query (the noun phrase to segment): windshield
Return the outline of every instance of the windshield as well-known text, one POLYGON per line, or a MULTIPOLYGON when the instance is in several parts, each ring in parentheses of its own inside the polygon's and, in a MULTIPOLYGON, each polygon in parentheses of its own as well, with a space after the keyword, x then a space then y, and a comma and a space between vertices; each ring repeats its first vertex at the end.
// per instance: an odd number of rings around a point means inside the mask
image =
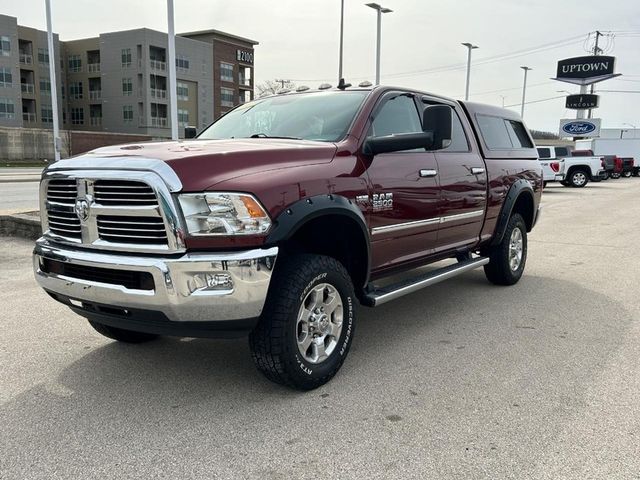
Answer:
POLYGON ((218 120, 199 135, 197 139, 259 138, 280 137, 333 142, 344 137, 360 106, 369 92, 365 91, 334 92, 318 92, 277 96, 260 99, 241 105, 218 120))

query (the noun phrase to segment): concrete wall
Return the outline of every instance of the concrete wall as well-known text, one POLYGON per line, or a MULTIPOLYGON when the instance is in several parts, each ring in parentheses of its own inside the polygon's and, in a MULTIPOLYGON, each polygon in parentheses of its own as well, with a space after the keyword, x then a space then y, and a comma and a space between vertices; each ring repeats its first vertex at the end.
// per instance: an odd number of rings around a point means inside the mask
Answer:
MULTIPOLYGON (((48 129, 14 128, 0 127, 0 162, 18 162, 22 161, 29 162, 40 161, 46 159, 50 160, 54 158, 52 130, 48 129)), ((64 158, 86 152, 102 146, 114 145, 133 142, 150 141, 153 137, 137 134, 136 135, 70 130, 62 130, 60 134, 62 147, 62 157, 64 158)))

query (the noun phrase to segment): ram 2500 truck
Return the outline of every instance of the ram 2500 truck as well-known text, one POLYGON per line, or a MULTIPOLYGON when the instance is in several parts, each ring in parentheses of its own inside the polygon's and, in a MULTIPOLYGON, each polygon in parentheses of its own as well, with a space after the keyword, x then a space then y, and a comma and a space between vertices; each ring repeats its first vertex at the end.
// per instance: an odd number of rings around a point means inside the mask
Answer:
POLYGON ((92 327, 104 336, 124 342, 144 342, 161 335, 193 337, 248 336, 256 367, 273 381, 303 390, 320 386, 337 373, 352 345, 360 306, 374 307, 481 266, 491 283, 513 285, 522 277, 527 257, 527 235, 538 220, 543 178, 532 139, 521 119, 510 110, 454 100, 419 91, 388 87, 356 88, 340 88, 284 93, 241 104, 208 127, 196 139, 105 147, 52 165, 44 171, 40 186, 43 235, 36 243, 33 258, 36 279, 49 295, 89 320, 92 327), (416 268, 438 262, 427 272, 416 268))

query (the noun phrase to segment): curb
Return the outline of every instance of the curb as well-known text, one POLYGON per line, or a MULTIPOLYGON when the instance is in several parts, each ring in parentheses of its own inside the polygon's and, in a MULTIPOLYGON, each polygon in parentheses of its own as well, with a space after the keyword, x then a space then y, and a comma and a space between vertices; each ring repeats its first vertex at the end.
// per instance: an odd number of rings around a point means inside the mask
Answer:
POLYGON ((42 234, 40 218, 36 216, 24 214, 14 214, 12 215, 0 215, 0 235, 5 236, 13 236, 33 240, 38 239, 42 234))

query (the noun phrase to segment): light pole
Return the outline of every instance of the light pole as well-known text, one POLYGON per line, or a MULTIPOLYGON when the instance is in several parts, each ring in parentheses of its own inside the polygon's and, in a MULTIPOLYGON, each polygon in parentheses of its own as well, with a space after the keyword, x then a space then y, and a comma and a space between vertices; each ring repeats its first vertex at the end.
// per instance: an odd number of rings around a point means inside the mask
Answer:
POLYGON ((467 47, 468 51, 467 60, 466 81, 465 96, 465 101, 469 100, 470 77, 471 59, 471 53, 473 49, 480 48, 477 46, 472 44, 467 42, 468 43, 462 43, 463 46, 467 47))
POLYGON ((168 91, 170 112, 171 134, 172 141, 178 140, 179 136, 178 131, 177 93, 176 72, 175 47, 174 12, 174 4, 173 0, 167 0, 168 34, 168 60, 169 80, 168 91))
POLYGON ((524 70, 524 76, 523 89, 522 96, 521 113, 521 117, 524 118, 524 112, 526 93, 527 75, 529 70, 532 70, 532 68, 525 66, 521 66, 520 68, 524 70))
POLYGON ((59 124, 57 99, 58 91, 55 72, 56 64, 54 42, 52 28, 51 9, 50 0, 45 0, 47 31, 47 36, 49 60, 49 68, 51 91, 52 114, 53 126, 54 154, 54 161, 59 161, 60 157, 61 143, 59 135, 59 124))
POLYGON ((505 108, 505 102, 506 96, 504 95, 498 95, 501 97, 502 103, 502 108, 505 108))
POLYGON ((365 5, 376 10, 377 12, 377 35, 376 58, 376 71, 375 84, 378 85, 380 84, 380 69, 381 47, 381 17, 382 13, 390 13, 393 11, 391 9, 383 7, 376 3, 369 3, 365 5))
POLYGON ((340 27, 339 50, 339 63, 338 84, 343 77, 343 47, 344 25, 344 0, 341 0, 341 4, 340 27))

